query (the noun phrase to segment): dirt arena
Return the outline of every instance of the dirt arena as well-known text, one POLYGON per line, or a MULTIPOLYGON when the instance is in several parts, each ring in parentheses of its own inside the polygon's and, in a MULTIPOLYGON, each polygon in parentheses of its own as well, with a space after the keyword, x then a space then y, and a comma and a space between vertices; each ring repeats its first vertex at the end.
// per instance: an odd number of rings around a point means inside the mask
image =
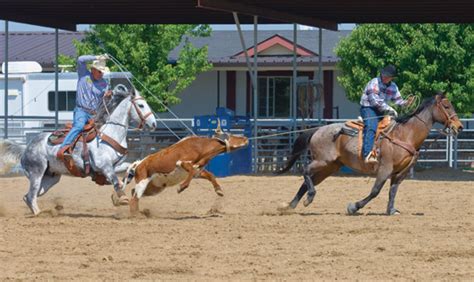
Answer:
POLYGON ((222 199, 215 195, 210 184, 203 180, 194 180, 188 190, 178 195, 174 186, 157 196, 143 199, 140 206, 145 213, 136 218, 129 218, 127 207, 113 207, 110 200, 111 186, 99 187, 85 179, 63 177, 60 183, 38 201, 43 213, 38 217, 32 217, 21 199, 28 185, 25 177, 0 178, 0 280, 48 279, 61 280, 109 279, 120 280, 179 279, 196 280, 265 280, 363 279, 474 280, 474 173, 437 171, 430 173, 419 173, 416 180, 407 180, 400 187, 396 204, 402 215, 390 217, 384 216, 388 194, 387 183, 380 195, 356 216, 345 215, 346 204, 367 196, 374 179, 362 177, 333 176, 317 188, 317 195, 312 205, 306 208, 301 203, 293 213, 279 214, 277 207, 294 196, 302 180, 299 176, 228 177, 219 180, 226 194, 222 199))

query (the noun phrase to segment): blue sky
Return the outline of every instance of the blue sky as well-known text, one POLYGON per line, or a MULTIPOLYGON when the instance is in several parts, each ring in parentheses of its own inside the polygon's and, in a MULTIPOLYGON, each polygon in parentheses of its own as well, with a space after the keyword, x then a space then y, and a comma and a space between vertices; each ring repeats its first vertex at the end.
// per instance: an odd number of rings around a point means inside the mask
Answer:
MULTIPOLYGON (((54 29, 45 27, 32 25, 13 22, 9 22, 9 32, 20 31, 54 31, 54 29)), ((261 30, 285 30, 292 29, 294 25, 288 24, 279 24, 263 25, 263 24, 258 27, 261 30)), ((233 25, 211 25, 214 30, 235 30, 237 26, 233 25)), ((356 26, 353 24, 340 24, 338 29, 343 30, 352 29, 356 26)), ((79 30, 87 30, 89 27, 89 25, 78 25, 77 28, 79 30)), ((242 25, 242 29, 247 30, 253 30, 253 25, 242 25)), ((4 31, 5 25, 3 20, 0 20, 0 31, 4 31)))

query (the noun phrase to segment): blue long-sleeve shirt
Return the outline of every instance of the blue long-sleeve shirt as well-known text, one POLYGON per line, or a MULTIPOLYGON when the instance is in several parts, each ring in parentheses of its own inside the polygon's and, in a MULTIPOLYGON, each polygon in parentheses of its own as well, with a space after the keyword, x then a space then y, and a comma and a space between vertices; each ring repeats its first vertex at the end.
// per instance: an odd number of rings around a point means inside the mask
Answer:
POLYGON ((98 80, 94 80, 94 79, 91 73, 87 68, 87 62, 91 61, 96 60, 96 56, 90 55, 83 55, 78 58, 77 63, 77 67, 78 79, 76 97, 76 106, 90 113, 94 113, 97 109, 101 103, 104 94, 107 89, 108 85, 107 81, 103 79, 98 80))
POLYGON ((389 107, 387 103, 389 101, 391 101, 398 105, 403 105, 407 102, 402 98, 397 86, 394 82, 390 82, 387 86, 383 83, 381 77, 373 78, 367 85, 361 98, 360 105, 366 107, 373 107, 380 111, 386 111, 389 107))

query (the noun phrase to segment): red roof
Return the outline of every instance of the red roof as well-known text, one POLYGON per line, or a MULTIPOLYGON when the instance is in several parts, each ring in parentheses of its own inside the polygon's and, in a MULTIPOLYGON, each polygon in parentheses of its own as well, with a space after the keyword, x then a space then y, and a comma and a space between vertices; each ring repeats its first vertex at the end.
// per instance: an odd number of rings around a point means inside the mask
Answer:
MULTIPOLYGON (((257 44, 257 53, 260 53, 276 45, 279 45, 285 48, 290 52, 293 52, 293 42, 277 34, 257 44)), ((297 44, 296 52, 297 56, 317 56, 317 54, 297 44)), ((251 58, 254 54, 254 48, 253 46, 247 49, 248 54, 251 58)), ((243 51, 233 55, 237 57, 241 56, 245 56, 245 52, 243 51)))

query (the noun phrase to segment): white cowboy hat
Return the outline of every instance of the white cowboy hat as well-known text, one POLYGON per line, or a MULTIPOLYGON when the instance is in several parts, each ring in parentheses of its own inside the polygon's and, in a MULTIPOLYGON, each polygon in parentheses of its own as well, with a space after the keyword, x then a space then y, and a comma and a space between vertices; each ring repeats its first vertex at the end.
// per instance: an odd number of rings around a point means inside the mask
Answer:
POLYGON ((106 64, 105 60, 94 60, 91 66, 91 67, 96 69, 103 73, 109 73, 110 71, 106 64))

